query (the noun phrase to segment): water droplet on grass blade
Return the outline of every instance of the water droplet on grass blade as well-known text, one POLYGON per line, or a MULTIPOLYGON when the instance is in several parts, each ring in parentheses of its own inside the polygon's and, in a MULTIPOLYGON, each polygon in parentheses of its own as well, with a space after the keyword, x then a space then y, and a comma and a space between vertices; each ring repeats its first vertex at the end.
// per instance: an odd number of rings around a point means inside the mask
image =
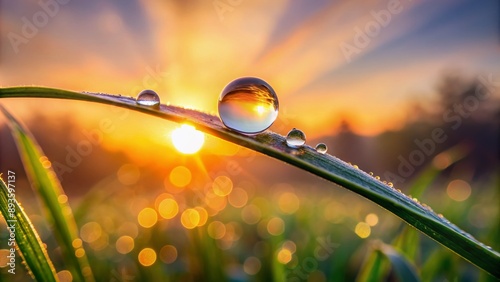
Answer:
POLYGON ((222 122, 229 128, 245 134, 256 134, 265 130, 271 126, 277 118, 279 105, 277 95, 270 85, 261 79, 253 77, 243 77, 237 79, 226 85, 219 96, 218 105, 218 111, 222 122))
POLYGON ((293 128, 288 134, 286 138, 286 142, 288 146, 293 148, 297 148, 305 144, 306 138, 305 134, 302 131, 295 128, 293 128))
POLYGON ((155 91, 147 89, 140 92, 137 97, 137 104, 138 104, 145 106, 158 106, 160 103, 160 99, 158 95, 155 91))
POLYGON ((316 145, 315 150, 319 153, 324 154, 326 153, 328 148, 327 149, 327 145, 323 143, 320 143, 316 145))

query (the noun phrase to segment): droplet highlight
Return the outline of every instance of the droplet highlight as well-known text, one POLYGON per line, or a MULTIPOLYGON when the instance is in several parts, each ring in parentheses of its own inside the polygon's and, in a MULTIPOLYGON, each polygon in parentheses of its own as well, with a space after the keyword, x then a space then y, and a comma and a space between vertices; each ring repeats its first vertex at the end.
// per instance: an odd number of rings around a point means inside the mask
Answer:
POLYGON ((159 106, 160 102, 160 100, 159 96, 155 91, 147 89, 140 92, 137 97, 137 104, 145 106, 159 106))
POLYGON ((306 136, 305 135, 302 131, 295 128, 293 128, 288 134, 286 138, 286 142, 288 146, 293 148, 297 148, 305 144, 306 140, 306 136))
POLYGON ((256 134, 262 132, 271 126, 277 118, 279 106, 278 98, 275 92, 271 86, 263 80, 255 77, 243 77, 232 81, 223 89, 219 97, 218 104, 218 111, 221 120, 226 127, 245 134, 256 134))
POLYGON ((320 143, 316 145, 315 149, 318 153, 323 154, 325 154, 326 153, 328 149, 326 144, 322 143, 320 143))

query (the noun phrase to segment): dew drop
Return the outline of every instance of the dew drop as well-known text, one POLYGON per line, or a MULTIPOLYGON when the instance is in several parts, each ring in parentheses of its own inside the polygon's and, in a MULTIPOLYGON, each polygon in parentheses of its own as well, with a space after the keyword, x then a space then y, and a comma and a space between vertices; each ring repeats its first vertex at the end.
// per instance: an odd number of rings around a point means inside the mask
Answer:
POLYGON ((369 175, 372 176, 375 174, 373 172, 369 172, 369 175))
POLYGON ((226 127, 245 134, 256 134, 265 130, 271 126, 277 118, 279 106, 277 95, 271 86, 263 80, 253 77, 244 77, 234 80, 224 87, 218 99, 218 110, 221 120, 226 127))
POLYGON ((380 177, 379 176, 375 176, 375 177, 376 180, 380 180, 380 177))
POLYGON ((359 169, 359 166, 357 165, 353 165, 353 168, 358 169, 359 169))
POLYGON ((392 188, 394 187, 394 184, 392 182, 388 182, 387 185, 392 188))
POLYGON ((302 131, 295 128, 293 128, 288 134, 286 138, 286 142, 288 146, 293 148, 297 148, 305 144, 306 138, 305 134, 302 131))
POLYGON ((158 95, 155 91, 147 89, 140 92, 137 97, 137 104, 138 104, 145 106, 158 106, 160 103, 160 99, 158 95))
POLYGON ((316 145, 315 150, 319 153, 324 154, 326 153, 328 149, 326 144, 322 143, 320 143, 316 145))

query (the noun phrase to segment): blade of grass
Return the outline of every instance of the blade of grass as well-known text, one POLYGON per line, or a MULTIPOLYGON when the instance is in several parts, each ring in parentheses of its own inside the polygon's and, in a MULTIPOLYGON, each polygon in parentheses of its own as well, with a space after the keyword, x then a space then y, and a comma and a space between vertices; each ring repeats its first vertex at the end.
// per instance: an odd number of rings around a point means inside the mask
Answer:
POLYGON ((374 202, 393 213, 428 236, 489 273, 500 278, 500 254, 480 242, 444 218, 439 216, 426 206, 388 186, 364 172, 331 155, 317 153, 311 146, 303 146, 297 149, 289 148, 284 137, 278 134, 268 131, 252 136, 243 135, 225 128, 218 117, 197 111, 174 106, 161 105, 157 107, 149 107, 138 105, 134 98, 104 94, 82 93, 56 89, 35 87, 0 88, 0 98, 15 97, 29 97, 69 99, 93 102, 117 106, 156 116, 174 122, 191 124, 200 130, 220 138, 262 153, 312 173, 342 186, 374 202))
MULTIPOLYGON (((51 260, 50 259, 36 230, 18 202, 15 198, 15 192, 9 189, 10 188, 0 176, 0 210, 9 227, 13 226, 12 230, 8 233, 14 233, 15 239, 16 247, 22 259, 25 263, 32 277, 38 281, 58 281, 57 276, 51 260)), ((9 245, 11 248, 15 246, 9 245)))
POLYGON ((43 152, 29 132, 4 108, 0 104, 0 110, 8 119, 10 128, 27 174, 31 181, 33 188, 41 200, 48 213, 49 222, 53 222, 53 229, 57 239, 61 245, 65 262, 72 274, 75 281, 94 281, 92 273, 84 251, 80 246, 74 247, 73 243, 78 238, 78 230, 72 212, 62 188, 54 172, 51 168, 43 152), (79 254, 76 254, 77 249, 79 254))
POLYGON ((381 251, 373 248, 370 252, 362 266, 360 270, 356 279, 357 282, 386 281, 385 277, 386 279, 388 269, 388 265, 387 260, 384 260, 384 257, 381 251))
POLYGON ((417 274, 414 266, 401 254, 389 245, 384 244, 379 241, 372 242, 372 251, 361 270, 357 280, 361 282, 366 281, 383 281, 385 277, 387 277, 388 266, 390 265, 392 272, 397 278, 396 281, 420 281, 417 274), (386 263, 390 261, 390 264, 386 263))

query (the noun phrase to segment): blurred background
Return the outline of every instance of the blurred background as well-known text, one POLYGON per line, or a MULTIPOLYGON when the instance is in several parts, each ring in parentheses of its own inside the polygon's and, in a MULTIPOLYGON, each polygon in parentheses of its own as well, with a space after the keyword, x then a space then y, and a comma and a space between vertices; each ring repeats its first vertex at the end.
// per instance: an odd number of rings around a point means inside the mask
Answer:
MULTIPOLYGON (((278 94, 280 105, 279 117, 270 130, 284 135, 294 127, 304 130, 310 147, 324 141, 329 153, 394 183, 395 187, 409 194, 414 184, 434 172, 432 179, 421 191, 418 199, 495 249, 499 250, 498 183, 500 131, 500 10, 498 1, 364 1, 248 1, 244 0, 180 1, 129 0, 123 1, 0 1, 0 87, 30 85, 135 96, 143 89, 155 89, 163 102, 217 114, 217 97, 227 83, 241 76, 257 76, 268 82, 278 94)), ((296 276, 303 260, 312 254, 319 238, 328 238, 337 245, 335 251, 300 279, 315 281, 349 280, 355 277, 373 239, 389 243, 401 233, 403 225, 396 216, 348 191, 275 160, 207 135, 187 154, 173 144, 173 133, 180 125, 125 110, 84 102, 28 98, 0 100, 1 104, 25 124, 37 139, 60 179, 76 217, 83 243, 95 272, 106 280, 122 281, 162 277, 190 280, 209 277, 243 281, 296 276), (276 263, 284 276, 276 276, 276 263)), ((0 172, 16 171, 17 197, 35 223, 62 278, 68 279, 48 222, 31 189, 4 117, 0 117, 0 172)), ((427 238, 420 236, 420 250, 414 261, 422 275, 437 280, 476 279, 482 274, 475 268, 427 238), (430 271, 424 262, 435 253, 442 254, 442 264, 430 271)), ((0 235, 7 238, 6 228, 1 228, 0 235)))

